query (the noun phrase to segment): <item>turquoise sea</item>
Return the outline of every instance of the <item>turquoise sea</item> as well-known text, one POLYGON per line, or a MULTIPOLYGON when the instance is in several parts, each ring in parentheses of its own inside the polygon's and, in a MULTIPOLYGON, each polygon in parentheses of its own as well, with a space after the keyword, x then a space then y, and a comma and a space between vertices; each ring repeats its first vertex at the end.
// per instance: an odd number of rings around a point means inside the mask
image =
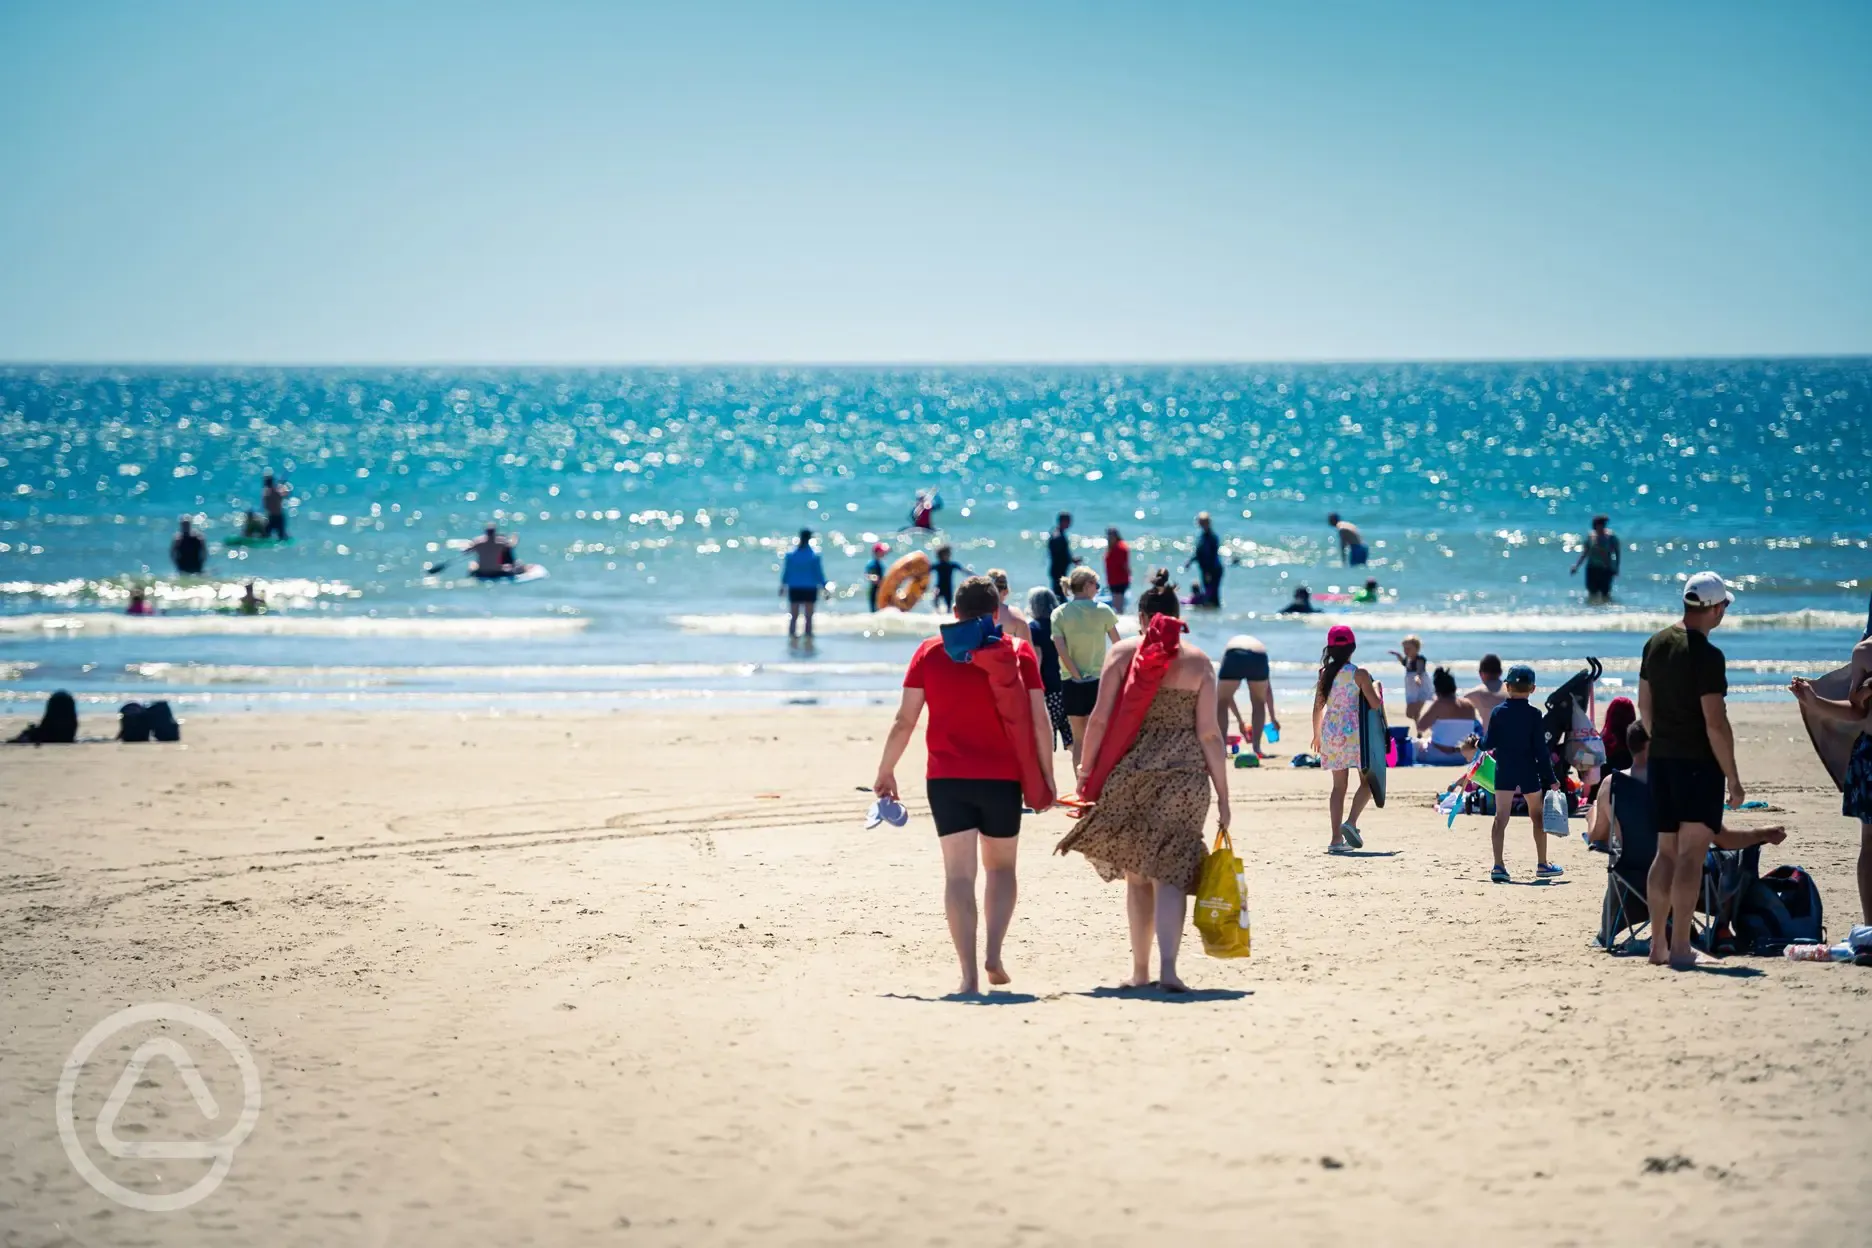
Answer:
POLYGON ((1372 665, 1408 631, 1465 676, 1488 650, 1564 673, 1590 652, 1629 685, 1642 637, 1671 616, 1682 576, 1712 567, 1743 589, 1722 641, 1739 693, 1766 697, 1793 673, 1834 665, 1864 630, 1872 575, 1872 359, 1601 363, 823 368, 349 369, 14 367, 0 369, 0 697, 20 713, 60 686, 93 707, 160 695, 197 710, 436 705, 462 707, 880 699, 935 617, 868 614, 860 574, 874 539, 909 550, 902 528, 918 488, 940 489, 942 535, 973 568, 1006 567, 1021 588, 1044 579, 1044 534, 1058 510, 1073 512, 1078 549, 1097 566, 1107 524, 1123 530, 1140 568, 1189 558, 1197 510, 1214 512, 1230 558, 1222 611, 1193 614, 1200 645, 1253 631, 1270 645, 1280 685, 1304 686, 1329 621, 1353 622, 1372 665), (247 551, 215 545, 207 578, 177 578, 166 557, 178 516, 194 516, 213 540, 231 534, 268 469, 292 482, 291 546, 247 551), (788 646, 777 591, 778 560, 801 525, 817 529, 837 591, 812 649, 788 646), (481 584, 423 573, 447 543, 493 519, 551 574, 532 584, 481 584), (1364 529, 1383 602, 1303 619, 1274 616, 1299 583, 1331 595, 1365 579, 1338 566, 1327 511, 1340 511, 1364 529), (1609 512, 1626 549, 1614 606, 1589 608, 1569 565, 1595 511, 1609 512), (163 612, 151 619, 123 615, 130 587, 147 583, 163 612), (259 619, 228 612, 250 578, 272 605, 259 619))

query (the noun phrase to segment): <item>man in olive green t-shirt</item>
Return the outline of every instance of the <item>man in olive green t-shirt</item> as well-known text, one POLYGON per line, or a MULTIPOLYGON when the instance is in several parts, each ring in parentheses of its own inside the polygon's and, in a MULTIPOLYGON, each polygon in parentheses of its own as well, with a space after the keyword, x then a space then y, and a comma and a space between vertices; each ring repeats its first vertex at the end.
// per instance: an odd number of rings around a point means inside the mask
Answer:
POLYGON ((1729 808, 1739 807, 1745 797, 1735 760, 1734 735, 1726 713, 1726 661, 1707 635, 1722 624, 1733 595, 1717 573, 1703 572, 1691 577, 1684 588, 1684 618, 1653 635, 1644 647, 1639 686, 1640 717, 1651 738, 1647 779, 1658 847, 1646 884, 1651 926, 1651 962, 1682 968, 1696 965, 1691 935, 1706 853, 1722 825, 1725 780, 1729 808))

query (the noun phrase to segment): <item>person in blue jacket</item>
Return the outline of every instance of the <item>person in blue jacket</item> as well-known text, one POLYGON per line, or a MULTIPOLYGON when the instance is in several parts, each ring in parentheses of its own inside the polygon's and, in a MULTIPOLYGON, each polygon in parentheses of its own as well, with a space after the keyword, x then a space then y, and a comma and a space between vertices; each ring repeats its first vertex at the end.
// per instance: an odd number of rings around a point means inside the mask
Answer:
POLYGON ((1542 794, 1560 786, 1548 751, 1541 713, 1528 699, 1536 687, 1536 674, 1529 665, 1517 664, 1508 669, 1503 686, 1508 699, 1491 714, 1482 748, 1494 757, 1495 781, 1495 812, 1491 835, 1494 861, 1490 879, 1498 884, 1512 881, 1503 859, 1504 840, 1515 797, 1524 797, 1537 853, 1536 877, 1549 878, 1563 874, 1562 868, 1548 861, 1546 836, 1542 824, 1542 794))
POLYGON ((813 531, 809 529, 801 529, 797 546, 785 556, 781 572, 780 594, 787 598, 790 610, 788 638, 797 636, 802 614, 804 618, 804 636, 812 638, 814 612, 827 584, 821 557, 812 546, 813 531))

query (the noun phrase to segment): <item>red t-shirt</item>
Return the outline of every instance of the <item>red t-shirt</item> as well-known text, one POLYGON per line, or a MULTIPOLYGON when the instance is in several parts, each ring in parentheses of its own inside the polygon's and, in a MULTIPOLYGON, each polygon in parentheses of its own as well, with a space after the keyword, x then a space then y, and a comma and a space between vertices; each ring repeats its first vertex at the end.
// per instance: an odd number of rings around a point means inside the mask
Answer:
POLYGON ((1106 583, 1108 587, 1127 587, 1131 580, 1130 555, 1128 544, 1120 539, 1110 545, 1105 553, 1106 583))
MULTIPOLYGON (((987 674, 970 663, 959 663, 948 656, 939 637, 925 640, 911 660, 904 679, 904 687, 924 690, 930 716, 925 735, 928 755, 927 779, 1020 780, 1020 766, 997 711, 987 674)), ((1032 691, 1044 690, 1038 660, 1032 647, 1012 637, 1016 652, 1018 669, 1024 687, 1032 691)))

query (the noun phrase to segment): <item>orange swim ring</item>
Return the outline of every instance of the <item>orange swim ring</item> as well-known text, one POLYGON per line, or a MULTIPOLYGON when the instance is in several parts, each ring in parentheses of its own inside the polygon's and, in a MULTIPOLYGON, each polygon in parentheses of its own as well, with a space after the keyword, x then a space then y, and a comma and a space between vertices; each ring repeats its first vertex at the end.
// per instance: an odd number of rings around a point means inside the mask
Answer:
POLYGON ((905 612, 912 610, 928 590, 931 577, 931 566, 928 554, 915 550, 895 562, 884 575, 878 585, 877 602, 880 609, 888 607, 905 612))

